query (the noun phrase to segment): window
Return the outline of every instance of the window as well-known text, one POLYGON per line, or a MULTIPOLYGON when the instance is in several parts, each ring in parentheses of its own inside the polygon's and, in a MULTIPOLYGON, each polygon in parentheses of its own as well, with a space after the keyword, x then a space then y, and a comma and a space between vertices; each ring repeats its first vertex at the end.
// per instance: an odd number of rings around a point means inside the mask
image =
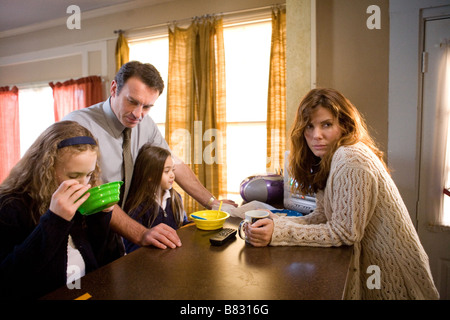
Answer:
POLYGON ((19 89, 19 112, 20 134, 20 156, 22 157, 24 154, 41 133, 55 121, 54 114, 53 92, 51 87, 47 86, 19 89))
POLYGON ((156 123, 163 136, 165 135, 166 103, 167 99, 168 59, 169 61, 169 40, 167 35, 162 36, 136 41, 129 41, 129 57, 130 61, 135 60, 145 63, 151 63, 160 73, 164 81, 165 87, 163 92, 149 112, 149 114, 156 123))
MULTIPOLYGON (((444 159, 444 188, 450 191, 450 44, 447 40, 445 43, 446 49, 444 57, 445 61, 445 76, 444 80, 445 86, 442 93, 443 95, 443 100, 442 104, 447 110, 447 128, 446 149, 445 147, 446 153, 444 159)), ((443 198, 443 206, 442 225, 450 226, 450 195, 446 194, 443 198)))
POLYGON ((224 37, 226 73, 227 148, 227 182, 228 198, 238 203, 242 201, 239 192, 239 187, 242 180, 249 176, 266 172, 266 152, 267 146, 266 135, 267 106, 271 37, 271 20, 263 22, 224 27, 224 37))
MULTIPOLYGON (((224 25, 224 35, 226 74, 227 149, 227 182, 228 198, 240 203, 242 199, 239 192, 240 184, 247 176, 266 172, 266 127, 271 35, 271 19, 256 22, 241 24, 224 25)), ((168 62, 168 35, 144 39, 129 40, 130 59, 153 64, 160 72, 167 86, 168 62)), ((166 105, 166 89, 149 113, 164 135, 164 129, 166 105)))

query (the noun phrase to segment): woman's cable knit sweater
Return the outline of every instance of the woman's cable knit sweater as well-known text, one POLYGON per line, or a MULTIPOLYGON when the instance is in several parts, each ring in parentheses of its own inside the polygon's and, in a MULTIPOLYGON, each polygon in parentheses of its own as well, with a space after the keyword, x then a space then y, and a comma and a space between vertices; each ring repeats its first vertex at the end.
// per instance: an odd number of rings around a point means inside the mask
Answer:
POLYGON ((439 295, 434 285, 429 266, 428 257, 421 244, 407 210, 393 181, 381 162, 369 148, 361 143, 350 146, 340 147, 334 154, 326 187, 316 195, 317 207, 311 214, 303 217, 281 217, 274 220, 274 230, 270 246, 283 246, 294 245, 325 247, 347 245, 353 245, 353 252, 343 299, 437 299, 439 295), (372 265, 378 266, 380 271, 380 290, 367 285, 368 279, 375 273, 367 268, 372 265))

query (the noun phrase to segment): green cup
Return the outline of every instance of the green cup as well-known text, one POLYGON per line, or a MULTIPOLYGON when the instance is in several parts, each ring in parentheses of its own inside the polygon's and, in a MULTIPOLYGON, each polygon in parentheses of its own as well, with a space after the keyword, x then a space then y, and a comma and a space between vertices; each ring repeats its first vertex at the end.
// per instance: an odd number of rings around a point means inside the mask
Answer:
POLYGON ((87 191, 90 195, 88 199, 77 209, 83 215, 90 215, 101 211, 119 202, 120 198, 120 189, 123 182, 121 181, 117 181, 108 183, 98 186, 92 188, 87 191))

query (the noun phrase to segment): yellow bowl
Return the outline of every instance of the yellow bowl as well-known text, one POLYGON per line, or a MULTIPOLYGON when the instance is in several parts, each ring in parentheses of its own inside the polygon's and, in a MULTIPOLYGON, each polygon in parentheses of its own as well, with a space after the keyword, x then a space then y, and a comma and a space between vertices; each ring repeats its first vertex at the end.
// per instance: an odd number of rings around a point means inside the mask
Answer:
POLYGON ((190 219, 194 221, 198 229, 205 230, 216 230, 222 228, 225 221, 230 215, 224 211, 212 210, 206 210, 200 211, 195 212, 190 215, 190 219), (204 219, 199 219, 192 216, 203 218, 204 219))

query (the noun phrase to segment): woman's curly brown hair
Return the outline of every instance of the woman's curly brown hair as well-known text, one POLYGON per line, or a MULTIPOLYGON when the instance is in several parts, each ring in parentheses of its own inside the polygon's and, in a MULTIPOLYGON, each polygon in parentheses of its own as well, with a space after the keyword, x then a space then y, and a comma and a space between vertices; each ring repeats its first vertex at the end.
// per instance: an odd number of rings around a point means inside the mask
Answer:
POLYGON ((291 146, 289 156, 289 166, 288 170, 290 175, 297 183, 292 185, 294 189, 304 195, 313 194, 320 190, 324 190, 329 173, 332 158, 335 152, 340 146, 351 145, 361 142, 367 146, 378 156, 385 166, 386 165, 383 159, 383 152, 379 150, 374 141, 369 135, 366 124, 364 120, 354 105, 339 92, 333 89, 325 88, 319 88, 309 91, 302 100, 297 111, 294 123, 291 130, 290 139, 291 146), (310 123, 312 113, 320 106, 330 111, 337 120, 342 132, 342 136, 330 150, 328 153, 321 158, 315 156, 309 148, 304 135, 305 128, 310 123))

